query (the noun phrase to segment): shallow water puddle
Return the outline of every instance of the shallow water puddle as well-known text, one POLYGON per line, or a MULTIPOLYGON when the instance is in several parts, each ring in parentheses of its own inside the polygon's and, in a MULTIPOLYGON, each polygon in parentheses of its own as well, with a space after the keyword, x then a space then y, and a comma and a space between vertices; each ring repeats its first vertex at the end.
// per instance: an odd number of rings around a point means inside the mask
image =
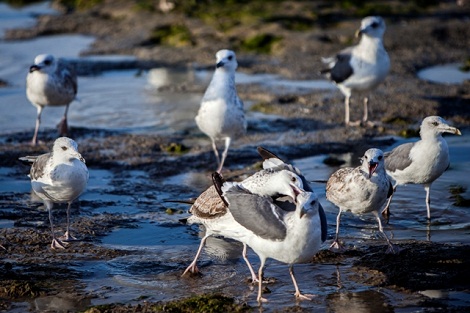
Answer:
POLYGON ((462 84, 466 80, 470 80, 470 71, 463 71, 459 68, 463 65, 462 64, 455 63, 451 64, 439 65, 423 69, 418 72, 418 77, 423 80, 425 80, 436 83, 445 84, 462 84))
MULTIPOLYGON (((388 224, 384 225, 385 230, 396 241, 409 239, 424 240, 431 240, 435 242, 450 243, 470 243, 469 231, 470 227, 470 219, 468 215, 468 208, 455 206, 449 190, 452 186, 463 186, 466 190, 461 196, 468 199, 470 195, 468 180, 470 173, 470 136, 466 135, 459 137, 447 136, 451 158, 451 167, 431 185, 431 224, 426 220, 425 192, 422 185, 412 185, 398 186, 391 205, 391 216, 388 224)), ((357 216, 347 212, 341 216, 340 236, 345 239, 349 237, 366 239, 377 236, 377 223, 372 214, 366 214, 362 216, 357 216)), ((302 171, 308 180, 326 181, 329 177, 339 167, 329 167, 323 164, 324 156, 317 156, 293 161, 302 171)), ((312 185, 326 211, 330 230, 328 235, 333 236, 338 208, 325 199, 325 183, 313 183, 312 185)), ((359 166, 358 156, 351 156, 343 155, 335 157, 344 158, 347 162, 345 166, 359 166)), ((384 148, 384 151, 388 151, 405 142, 404 140, 398 140, 394 146, 384 148)), ((382 240, 379 236, 377 240, 382 240)))

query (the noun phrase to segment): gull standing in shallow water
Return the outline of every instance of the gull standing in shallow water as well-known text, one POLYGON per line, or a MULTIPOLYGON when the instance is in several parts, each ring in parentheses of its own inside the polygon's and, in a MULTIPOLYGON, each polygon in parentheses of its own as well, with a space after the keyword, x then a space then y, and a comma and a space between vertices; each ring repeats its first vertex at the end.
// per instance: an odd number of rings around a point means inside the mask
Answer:
POLYGON ((333 173, 329 179, 326 186, 326 198, 340 208, 337 217, 337 222, 335 239, 330 248, 340 249, 339 234, 340 218, 343 211, 350 211, 355 214, 373 213, 377 220, 380 232, 384 235, 389 247, 387 251, 395 254, 396 250, 383 230, 379 212, 386 201, 391 195, 393 191, 391 183, 386 175, 384 159, 384 153, 379 149, 372 148, 366 151, 364 155, 361 159, 362 164, 355 168, 342 168, 333 173))
POLYGON ((37 156, 29 156, 20 158, 20 160, 32 163, 30 174, 31 183, 33 191, 42 199, 49 213, 52 236, 51 249, 64 248, 65 241, 75 238, 70 233, 70 211, 71 203, 83 193, 86 187, 89 175, 84 159, 78 151, 77 143, 72 139, 65 137, 61 137, 55 140, 53 147, 52 152, 37 156), (67 227, 64 236, 56 238, 53 225, 52 210, 54 203, 67 203, 67 227))
MULTIPOLYGON (((217 189, 223 179, 219 174, 213 173, 213 186, 210 187, 199 196, 194 203, 189 212, 192 214, 188 219, 189 224, 195 223, 204 225, 206 231, 205 235, 202 239, 196 255, 194 259, 184 272, 183 275, 189 272, 195 273, 198 272, 196 264, 203 247, 207 238, 211 236, 221 236, 232 239, 237 240, 241 233, 245 232, 234 219, 225 201, 221 196, 221 192, 217 189)), ((300 178, 294 173, 288 170, 280 169, 266 169, 256 173, 239 183, 244 188, 255 194, 268 197, 287 196, 295 198, 297 194, 301 192, 302 182, 300 178)), ((243 257, 249 268, 254 282, 258 280, 246 256, 246 245, 244 245, 243 253, 243 257)))
POLYGON ((200 108, 195 120, 200 130, 211 138, 212 145, 218 164, 217 172, 221 172, 232 139, 245 135, 247 125, 244 113, 243 103, 238 96, 235 84, 235 71, 238 65, 234 51, 228 50, 221 50, 216 53, 216 69, 209 85, 202 99, 200 108), (219 155, 216 144, 216 140, 225 139, 225 147, 221 157, 219 155))
POLYGON ((32 140, 32 144, 36 146, 38 133, 41 120, 42 109, 46 106, 66 106, 63 118, 59 124, 59 128, 61 136, 65 136, 68 130, 67 119, 68 108, 71 102, 76 98, 77 90, 77 77, 75 71, 69 68, 49 54, 43 54, 36 56, 34 63, 30 68, 26 80, 26 93, 29 100, 37 109, 37 114, 35 130, 32 140))
MULTIPOLYGON (((361 22, 361 26, 356 35, 362 34, 362 36, 358 45, 344 49, 334 57, 328 58, 324 58, 323 62, 329 64, 329 68, 320 72, 328 74, 330 78, 338 87, 345 97, 345 125, 360 124, 361 122, 350 123, 350 119, 349 108, 351 95, 353 91, 368 91, 375 88, 384 80, 388 73, 390 68, 390 59, 383 45, 383 36, 386 28, 384 20, 378 16, 365 17, 361 22)), ((364 114, 362 120, 363 123, 368 123, 368 97, 364 97, 364 114)))
POLYGON ((234 183, 223 183, 220 179, 216 190, 221 190, 221 194, 240 230, 237 239, 252 248, 259 257, 261 262, 259 270, 258 290, 257 301, 262 302, 268 301, 262 295, 262 279, 264 266, 267 258, 272 258, 281 262, 289 264, 289 270, 295 289, 296 298, 302 300, 311 300, 313 296, 301 293, 294 275, 293 264, 311 262, 321 245, 326 234, 326 228, 322 221, 324 212, 314 192, 302 191, 294 196, 288 196, 274 200, 270 197, 257 195, 244 188, 242 184, 234 183))
MULTIPOLYGON (((442 118, 438 116, 428 116, 422 122, 420 128, 420 134, 421 140, 411 143, 406 143, 399 146, 390 151, 385 153, 385 163, 387 174, 391 176, 395 182, 394 187, 395 192, 397 185, 410 184, 423 184, 426 192, 427 219, 431 219, 430 206, 430 188, 432 183, 444 173, 450 165, 449 156, 449 149, 446 141, 442 136, 443 133, 449 133, 461 135, 460 130, 454 127, 449 126, 447 122, 442 118)), ((386 215, 390 215, 390 208, 391 197, 382 213, 386 215)))

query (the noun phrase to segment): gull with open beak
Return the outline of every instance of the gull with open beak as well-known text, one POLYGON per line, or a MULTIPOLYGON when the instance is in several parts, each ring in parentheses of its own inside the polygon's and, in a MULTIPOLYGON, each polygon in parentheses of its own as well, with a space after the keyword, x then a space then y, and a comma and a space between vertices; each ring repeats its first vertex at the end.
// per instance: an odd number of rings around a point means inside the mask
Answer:
POLYGON ((392 185, 387 176, 385 171, 384 154, 380 149, 373 148, 366 151, 364 155, 361 159, 362 164, 355 168, 348 167, 340 169, 333 173, 327 182, 326 191, 326 196, 329 201, 339 207, 339 212, 337 216, 336 234, 335 239, 330 248, 340 249, 342 246, 339 241, 339 232, 340 218, 343 211, 350 211, 355 214, 373 213, 377 220, 380 231, 385 238, 389 247, 387 251, 393 253, 397 251, 388 238, 383 229, 379 213, 388 198, 392 193, 392 185))

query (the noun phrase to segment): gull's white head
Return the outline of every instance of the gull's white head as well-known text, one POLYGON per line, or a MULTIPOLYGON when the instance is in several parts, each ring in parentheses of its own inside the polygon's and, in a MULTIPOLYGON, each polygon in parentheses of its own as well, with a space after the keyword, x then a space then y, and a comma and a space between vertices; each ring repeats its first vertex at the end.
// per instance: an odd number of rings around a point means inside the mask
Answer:
POLYGON ((217 69, 222 68, 226 70, 227 71, 233 71, 233 72, 237 69, 238 65, 235 53, 230 50, 225 49, 218 51, 216 54, 216 67, 217 69))
POLYGON ((59 138, 55 140, 53 147, 53 155, 58 155, 62 158, 68 159, 69 161, 74 158, 79 160, 85 163, 85 159, 82 156, 78 151, 78 147, 77 143, 73 140, 67 137, 59 137, 59 138))
POLYGON ((266 194, 272 196, 277 194, 291 197, 294 202, 297 202, 297 197, 300 193, 304 192, 302 179, 296 174, 288 170, 279 170, 281 171, 276 171, 271 175, 269 176, 269 180, 264 184, 267 189, 265 190, 269 190, 269 194, 266 194))
POLYGON ((422 122, 420 128, 420 134, 422 139, 428 136, 439 136, 443 133, 450 133, 458 135, 462 135, 461 134, 460 130, 456 128, 449 125, 442 117, 436 116, 427 116, 422 122))
POLYGON ((297 197, 304 189, 302 179, 296 174, 288 170, 271 169, 269 168, 258 172, 249 177, 242 182, 241 185, 252 193, 262 196, 288 196, 295 202, 297 202, 297 197))
POLYGON ((370 16, 363 19, 362 20, 360 29, 356 31, 356 36, 362 35, 367 36, 373 38, 383 38, 386 28, 384 20, 379 16, 370 16))
POLYGON ((374 173, 385 170, 384 159, 384 154, 382 150, 376 148, 372 148, 368 150, 367 150, 361 160, 362 165, 361 166, 363 171, 367 173, 368 173, 370 179, 374 173))
POLYGON ((30 67, 29 72, 31 73, 35 71, 39 71, 44 73, 48 73, 48 74, 52 73, 56 70, 57 64, 57 63, 53 55, 47 54, 41 54, 37 56, 36 55, 34 62, 34 64, 30 67))

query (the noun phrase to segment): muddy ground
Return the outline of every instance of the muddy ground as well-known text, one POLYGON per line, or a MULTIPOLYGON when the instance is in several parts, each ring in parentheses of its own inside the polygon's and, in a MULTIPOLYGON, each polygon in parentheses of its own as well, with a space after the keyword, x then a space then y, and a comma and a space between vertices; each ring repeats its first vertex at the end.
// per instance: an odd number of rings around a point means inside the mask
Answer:
MULTIPOLYGON (((262 144, 287 160, 324 153, 362 151, 371 146, 385 148, 394 142, 390 139, 380 139, 385 135, 396 135, 409 128, 416 130, 422 118, 429 115, 440 115, 465 132, 470 126, 470 85, 438 85, 419 80, 416 76, 417 70, 430 65, 465 61, 469 58, 470 10, 468 6, 459 6, 453 1, 446 1, 414 13, 406 12, 388 15, 385 42, 392 63, 391 72, 384 83, 370 96, 371 117, 378 125, 372 128, 342 126, 343 113, 342 96, 339 91, 316 92, 307 94, 277 95, 255 86, 245 85, 239 87, 240 97, 260 104, 264 112, 276 114, 279 118, 249 125, 247 136, 236 141, 229 154, 224 174, 231 180, 254 171, 259 161, 255 147, 262 144)), ((24 39, 42 35, 61 33, 81 33, 97 36, 97 41, 86 54, 134 54, 142 60, 138 65, 144 68, 155 64, 173 67, 212 67, 215 52, 222 48, 233 48, 249 33, 279 33, 283 39, 267 54, 237 51, 240 71, 259 73, 277 73, 293 79, 320 79, 321 56, 330 56, 354 41, 353 34, 359 23, 358 12, 325 6, 323 2, 285 2, 277 9, 290 17, 300 16, 312 18, 313 26, 301 31, 285 29, 281 20, 251 25, 238 24, 225 32, 195 17, 188 17, 177 11, 166 13, 133 9, 134 1, 105 1, 90 9, 73 11, 55 16, 40 16, 36 27, 9 31, 6 35, 8 40, 24 39), (177 21, 191 29, 192 44, 180 46, 149 44, 152 30, 177 21), (315 17, 304 12, 315 12, 319 16, 315 17)), ((63 265, 78 259, 107 259, 138 252, 107 249, 99 246, 99 238, 116 227, 132 225, 132 221, 123 216, 83 214, 72 224, 85 238, 64 251, 53 251, 48 248, 50 237, 46 213, 17 193, 0 195, 0 219, 13 219, 17 227, 1 229, 0 268, 0 310, 7 311, 18 301, 61 292, 65 289, 79 299, 94 297, 83 293, 78 274, 63 265)), ((376 286, 383 286, 412 294, 419 290, 447 288, 469 292, 470 246, 411 241, 398 244, 402 250, 399 255, 386 255, 382 246, 368 246, 341 254, 322 251, 313 262, 336 263, 352 262, 359 283, 376 286)), ((161 178, 191 170, 213 167, 214 161, 209 142, 201 144, 203 135, 193 129, 171 136, 137 135, 87 128, 72 128, 70 135, 77 141, 90 169, 109 169, 117 172, 136 169, 148 172, 151 177, 161 178)), ((57 135, 55 131, 43 129, 40 134, 43 142, 35 148, 28 144, 33 131, 0 136, 0 167, 15 168, 14 177, 24 176, 29 168, 17 161, 18 157, 47 152, 57 135)), ((138 305, 113 305, 91 309, 87 312, 136 312, 154 309, 171 311, 173 303, 150 304, 143 301, 138 305)), ((208 295, 219 311, 251 310, 236 299, 208 295)), ((449 307, 438 299, 427 298, 421 306, 435 312, 469 310, 458 305, 449 307)), ((362 113, 359 96, 353 97, 352 119, 359 119, 362 113)), ((189 304, 181 302, 179 310, 195 310, 199 302, 194 301, 189 304)), ((141 186, 132 192, 145 194, 151 186, 141 186)), ((184 93, 191 86, 167 86, 184 93)))

